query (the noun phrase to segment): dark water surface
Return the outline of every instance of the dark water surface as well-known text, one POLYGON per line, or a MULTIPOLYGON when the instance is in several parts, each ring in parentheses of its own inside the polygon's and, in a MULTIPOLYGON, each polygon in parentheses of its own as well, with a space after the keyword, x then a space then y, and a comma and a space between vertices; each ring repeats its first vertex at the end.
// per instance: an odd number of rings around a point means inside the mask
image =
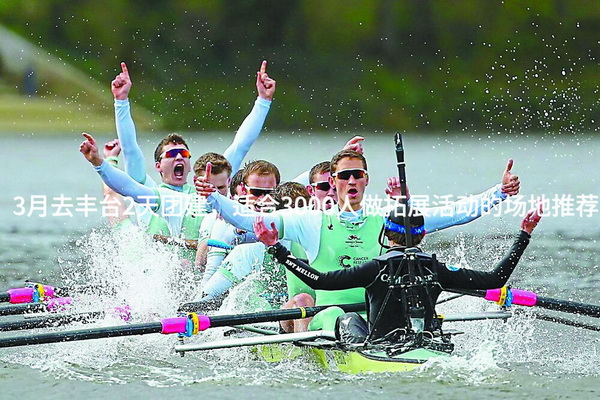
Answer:
MULTIPOLYGON (((323 371, 304 360, 268 366, 244 350, 224 350, 178 357, 172 350, 175 338, 158 335, 48 345, 0 350, 2 398, 42 395, 47 398, 99 398, 113 395, 119 398, 155 398, 162 396, 185 398, 334 398, 463 398, 597 398, 600 391, 600 333, 537 320, 527 311, 506 322, 459 323, 451 326, 466 333, 456 337, 457 355, 409 374, 353 376, 323 371)), ((530 199, 541 196, 551 199, 547 213, 510 282, 515 287, 538 291, 540 295, 600 304, 600 270, 598 259, 600 232, 597 197, 600 192, 600 175, 597 158, 600 148, 600 136, 494 136, 490 137, 426 136, 406 134, 405 139, 408 179, 412 195, 429 195, 431 200, 476 193, 498 182, 509 157, 515 158, 514 171, 521 177, 523 199, 510 199, 502 215, 491 214, 467 225, 431 235, 424 245, 445 260, 473 268, 489 269, 509 245, 530 199)), ((78 152, 80 137, 34 137, 4 136, 0 138, 0 155, 6 163, 0 196, 0 288, 16 287, 29 278, 55 284, 70 282, 109 286, 137 310, 162 316, 173 315, 177 305, 193 292, 193 273, 165 267, 172 264, 169 252, 151 248, 142 236, 114 237, 96 229, 102 221, 99 212, 86 217, 79 211, 72 217, 17 215, 20 195, 28 212, 32 196, 48 196, 47 214, 52 214, 55 197, 101 196, 100 179, 78 152), (123 251, 128 245, 136 251, 123 251)), ((271 132, 258 139, 249 158, 265 158, 280 166, 285 181, 332 155, 350 136, 314 134, 279 135, 271 132)), ((369 163, 371 195, 383 194, 385 178, 396 172, 392 135, 366 135, 365 151, 369 163)), ((193 157, 208 151, 223 151, 231 139, 231 134, 189 134, 193 157)), ((463 298, 445 304, 439 311, 446 313, 495 309, 493 304, 463 298)), ((139 136, 145 154, 150 156, 159 137, 155 135, 139 136)), ((92 306, 109 305, 114 296, 88 300, 92 306)), ((207 332, 203 337, 219 337, 220 332, 207 332)), ((598 324, 598 320, 581 318, 582 322, 598 324)), ((108 320, 99 323, 109 326, 120 322, 108 320)))

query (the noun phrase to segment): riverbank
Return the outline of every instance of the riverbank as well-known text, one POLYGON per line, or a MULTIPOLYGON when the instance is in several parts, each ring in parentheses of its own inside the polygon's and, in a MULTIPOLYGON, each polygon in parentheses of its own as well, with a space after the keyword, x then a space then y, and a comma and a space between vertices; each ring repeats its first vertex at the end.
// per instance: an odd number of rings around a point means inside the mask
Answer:
MULTIPOLYGON (((105 106, 95 107, 88 104, 71 101, 56 97, 52 98, 34 97, 15 94, 2 94, 0 98, 0 135, 13 134, 58 135, 85 131, 93 133, 106 133, 115 132, 115 124, 111 98, 108 98, 105 106)), ((137 128, 146 131, 151 131, 159 126, 154 120, 137 116, 134 110, 134 116, 137 128)))

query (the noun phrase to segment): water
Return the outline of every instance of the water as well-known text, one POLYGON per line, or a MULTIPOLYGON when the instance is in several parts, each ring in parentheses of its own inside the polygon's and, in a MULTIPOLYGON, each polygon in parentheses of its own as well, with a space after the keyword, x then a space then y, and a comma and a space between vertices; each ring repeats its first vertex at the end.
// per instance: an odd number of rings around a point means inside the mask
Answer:
MULTIPOLYGON (((489 395, 499 398, 593 398, 600 392, 600 338, 599 333, 536 320, 527 311, 508 321, 456 323, 451 327, 467 333, 456 337, 457 355, 409 374, 356 376, 324 371, 303 361, 266 366, 245 349, 216 351, 179 357, 172 351, 173 337, 152 335, 0 350, 2 397, 43 393, 46 398, 98 398, 112 395, 134 398, 166 396, 185 398, 202 396, 216 398, 277 397, 302 398, 359 396, 363 398, 479 398, 489 395)), ((576 208, 579 196, 600 194, 600 178, 596 158, 600 145, 598 136, 512 136, 468 137, 407 134, 404 138, 409 186, 413 195, 429 195, 431 201, 479 192, 498 182, 509 157, 515 159, 514 172, 521 176, 523 200, 513 199, 502 216, 489 215, 467 225, 428 236, 425 246, 450 262, 479 269, 489 269, 511 243, 511 234, 517 231, 527 201, 543 195, 551 201, 546 215, 511 280, 513 286, 536 290, 546 296, 600 304, 598 254, 600 228, 598 212, 580 216, 576 208), (551 199, 568 198, 560 208, 551 199)), ((23 207, 29 212, 31 196, 48 196, 48 215, 55 211, 50 205, 55 197, 100 196, 100 179, 78 152, 79 137, 0 136, 0 155, 8 166, 3 174, 0 198, 0 288, 20 286, 27 277, 54 284, 75 283, 105 288, 107 295, 80 299, 79 308, 96 309, 126 303, 132 305, 137 318, 149 315, 160 317, 173 316, 177 305, 193 293, 195 276, 191 270, 179 268, 166 248, 150 246, 146 238, 131 232, 115 236, 102 229, 100 212, 85 217, 73 207, 74 217, 20 216, 16 196, 24 197, 23 207)), ((318 162, 330 158, 349 137, 341 134, 266 134, 254 145, 249 158, 265 158, 280 166, 284 178, 290 179, 318 162)), ((396 172, 392 135, 366 135, 365 149, 370 171, 369 194, 382 194, 385 178, 396 172)), ((222 151, 230 142, 230 134, 188 135, 193 157, 207 151, 222 151)), ((440 312, 451 313, 494 309, 494 305, 475 299, 462 298, 440 306, 440 312)), ((139 135, 144 154, 151 155, 160 136, 139 135)), ((120 324, 109 316, 100 325, 120 324)), ((201 335, 209 338, 221 335, 217 330, 201 335)), ((99 143, 111 137, 97 137, 99 143)))

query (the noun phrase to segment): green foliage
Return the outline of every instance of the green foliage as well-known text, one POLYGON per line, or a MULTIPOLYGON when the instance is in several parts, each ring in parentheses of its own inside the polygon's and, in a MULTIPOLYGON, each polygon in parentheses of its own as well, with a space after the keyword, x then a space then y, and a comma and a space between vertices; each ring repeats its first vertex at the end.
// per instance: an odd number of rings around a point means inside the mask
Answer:
POLYGON ((121 59, 128 63, 134 82, 131 99, 160 116, 168 130, 236 129, 250 108, 255 95, 254 78, 262 59, 269 60, 268 73, 278 81, 276 99, 267 126, 274 130, 400 130, 521 132, 525 130, 572 133, 597 130, 598 67, 600 2, 588 0, 485 1, 473 0, 329 0, 240 0, 235 2, 182 0, 115 0, 93 1, 30 0, 0 2, 0 22, 107 85, 118 72, 121 59))

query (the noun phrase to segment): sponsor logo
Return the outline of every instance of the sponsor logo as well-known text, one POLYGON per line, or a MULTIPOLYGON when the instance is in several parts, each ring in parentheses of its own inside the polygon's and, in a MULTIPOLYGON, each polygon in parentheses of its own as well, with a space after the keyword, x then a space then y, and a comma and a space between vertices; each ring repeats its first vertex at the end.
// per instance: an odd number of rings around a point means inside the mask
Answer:
POLYGON ((362 247, 363 243, 364 243, 362 239, 358 236, 354 234, 350 234, 347 238, 345 242, 347 246, 353 248, 358 247, 362 247))
POLYGON ((338 257, 338 263, 342 268, 346 268, 355 267, 367 262, 370 259, 367 257, 352 257, 348 255, 343 255, 338 257))
POLYGON ((338 257, 338 260, 340 267, 344 268, 348 268, 352 266, 352 264, 348 263, 346 263, 347 260, 351 260, 351 257, 347 255, 343 255, 343 256, 338 257))

